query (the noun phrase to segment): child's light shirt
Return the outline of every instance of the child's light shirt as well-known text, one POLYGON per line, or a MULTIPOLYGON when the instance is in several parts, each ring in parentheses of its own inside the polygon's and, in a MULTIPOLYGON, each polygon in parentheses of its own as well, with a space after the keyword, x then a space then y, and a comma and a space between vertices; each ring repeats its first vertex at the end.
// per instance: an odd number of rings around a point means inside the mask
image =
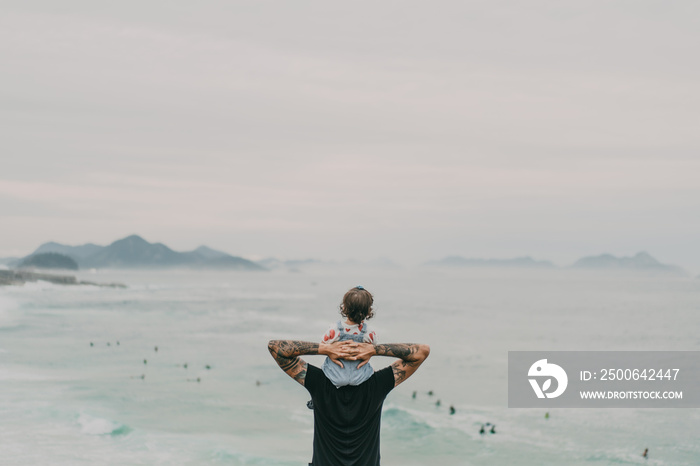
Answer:
MULTIPOLYGON (((370 378, 374 372, 369 362, 359 369, 357 367, 361 361, 353 361, 341 360, 344 367, 342 368, 328 358, 326 358, 322 367, 325 375, 337 388, 348 385, 359 385, 370 378)), ((377 339, 375 331, 371 330, 365 321, 358 324, 350 325, 346 322, 339 321, 334 325, 330 326, 326 333, 322 336, 322 343, 330 344, 336 341, 343 341, 350 340, 367 343, 377 344, 377 339)))
MULTIPOLYGON (((348 325, 347 322, 338 321, 336 324, 330 326, 326 333, 323 335, 322 342, 329 344, 339 340, 341 332, 351 335, 361 335, 362 339, 361 342, 376 344, 376 332, 370 329, 365 320, 359 324, 348 325)), ((358 341, 354 338, 344 338, 347 339, 351 339, 358 341)))

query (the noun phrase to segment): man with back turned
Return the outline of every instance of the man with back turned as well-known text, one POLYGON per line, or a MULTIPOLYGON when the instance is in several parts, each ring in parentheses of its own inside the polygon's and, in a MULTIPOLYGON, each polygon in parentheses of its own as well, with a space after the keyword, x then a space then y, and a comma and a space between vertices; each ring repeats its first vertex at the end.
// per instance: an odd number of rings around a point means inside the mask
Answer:
POLYGON ((382 405, 389 392, 413 374, 428 356, 430 351, 426 344, 381 344, 377 345, 349 340, 329 344, 284 340, 271 340, 268 345, 269 351, 282 370, 306 388, 311 395, 314 411, 314 433, 312 466, 380 466, 380 426, 382 405), (307 355, 325 355, 341 366, 342 361, 361 361, 357 368, 364 366, 372 356, 386 356, 400 358, 390 366, 375 372, 369 379, 359 385, 348 385, 337 388, 326 376, 322 370, 309 364, 298 356, 307 355))

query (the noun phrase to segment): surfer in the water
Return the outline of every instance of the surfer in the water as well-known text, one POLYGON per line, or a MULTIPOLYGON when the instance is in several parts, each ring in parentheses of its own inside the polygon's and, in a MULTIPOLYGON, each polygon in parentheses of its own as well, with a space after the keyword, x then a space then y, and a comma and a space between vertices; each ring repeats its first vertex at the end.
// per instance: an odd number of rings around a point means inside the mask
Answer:
POLYGON ((312 398, 314 417, 313 466, 338 466, 349 465, 380 466, 379 444, 381 411, 384 400, 390 391, 412 375, 428 357, 430 349, 427 345, 402 343, 378 345, 350 340, 335 342, 331 344, 284 340, 273 340, 268 343, 269 351, 281 369, 307 389, 312 398), (309 364, 298 356, 303 355, 326 355, 334 363, 345 361, 359 361, 358 369, 364 367, 373 356, 385 356, 399 358, 392 365, 375 372, 365 381, 358 385, 348 385, 337 388, 321 369, 309 364))

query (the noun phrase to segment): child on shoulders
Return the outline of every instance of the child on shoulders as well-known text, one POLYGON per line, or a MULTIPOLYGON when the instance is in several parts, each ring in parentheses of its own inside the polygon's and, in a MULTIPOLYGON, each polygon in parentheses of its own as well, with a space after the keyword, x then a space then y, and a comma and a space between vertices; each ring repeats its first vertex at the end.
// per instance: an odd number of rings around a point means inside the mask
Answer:
MULTIPOLYGON (((352 340, 358 342, 377 344, 376 333, 370 329, 366 322, 374 316, 372 308, 373 302, 373 295, 361 286, 357 286, 348 291, 344 296, 340 309, 341 316, 344 318, 331 325, 322 338, 322 343, 328 344, 338 341, 352 340)), ((322 367, 324 374, 337 388, 348 385, 359 385, 369 379, 375 371, 368 362, 358 370, 357 365, 362 361, 353 361, 341 360, 343 364, 342 368, 327 357, 322 367)))

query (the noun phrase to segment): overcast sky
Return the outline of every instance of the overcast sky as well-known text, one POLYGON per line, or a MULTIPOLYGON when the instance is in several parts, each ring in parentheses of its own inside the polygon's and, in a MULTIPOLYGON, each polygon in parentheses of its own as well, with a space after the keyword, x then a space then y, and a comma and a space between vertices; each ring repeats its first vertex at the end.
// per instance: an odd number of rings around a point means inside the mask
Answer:
POLYGON ((696 1, 552 1, 472 2, 138 1, 65 1, 4 1, 0 18, 0 256, 25 255, 45 241, 106 244, 133 232, 183 251, 203 244, 247 257, 346 259, 387 257, 407 265, 448 255, 501 258, 528 255, 566 265, 581 256, 606 252, 627 256, 644 249, 659 259, 700 273, 700 3, 696 1))

